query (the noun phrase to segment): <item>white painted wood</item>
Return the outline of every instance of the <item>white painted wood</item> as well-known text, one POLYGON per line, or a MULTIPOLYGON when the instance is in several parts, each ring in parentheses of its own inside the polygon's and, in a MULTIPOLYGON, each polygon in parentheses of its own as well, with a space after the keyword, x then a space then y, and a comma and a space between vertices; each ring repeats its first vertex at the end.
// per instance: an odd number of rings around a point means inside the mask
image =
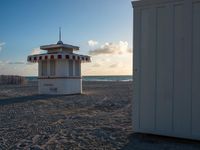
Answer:
POLYGON ((43 60, 42 62, 41 60, 41 75, 44 76, 48 76, 48 72, 49 74, 48 69, 49 71, 48 65, 48 61, 47 60, 43 60))
POLYGON ((170 6, 169 5, 165 5, 157 8, 157 59, 156 64, 157 70, 156 74, 157 73, 156 77, 157 82, 156 91, 157 89, 156 98, 157 102, 156 107, 156 126, 158 130, 163 131, 171 131, 172 129, 172 103, 173 73, 173 40, 171 40, 173 30, 172 29, 172 23, 173 21, 171 15, 172 10, 170 6))
POLYGON ((80 61, 75 61, 75 76, 80 76, 80 61))
POLYGON ((39 77, 42 76, 42 67, 41 64, 42 66, 41 62, 43 61, 38 61, 38 75, 39 77))
MULTIPOLYGON (((50 76, 50 60, 44 60, 47 61, 47 72, 46 76, 50 76)), ((42 69, 43 69, 43 68, 42 67, 42 69)))
POLYGON ((80 65, 79 72, 80 70, 80 75, 82 78, 82 74, 81 71, 82 73, 81 67, 81 61, 79 65, 80 65))
POLYGON ((155 124, 155 54, 155 41, 154 37, 155 29, 155 25, 154 20, 155 22, 155 17, 154 12, 155 14, 155 9, 151 8, 147 8, 142 10, 141 11, 141 58, 140 56, 141 62, 141 74, 140 72, 141 79, 141 83, 140 100, 140 110, 146 110, 144 111, 140 111, 140 128, 145 129, 150 129, 154 128, 155 124))
POLYGON ((192 53, 193 51, 192 57, 193 55, 192 70, 192 134, 200 137, 200 107, 199 109, 200 105, 200 2, 193 4, 193 42, 193 48, 192 53))
POLYGON ((140 30, 141 26, 140 27, 141 13, 141 9, 139 8, 135 8, 134 11, 134 17, 133 17, 135 22, 134 23, 134 35, 133 33, 134 39, 134 43, 133 60, 133 84, 134 88, 133 93, 134 101, 132 103, 132 108, 134 116, 132 120, 133 127, 136 131, 139 130, 140 120, 140 115, 139 111, 140 103, 140 55, 140 42, 141 42, 140 38, 141 34, 140 30))
POLYGON ((73 65, 73 60, 60 59, 56 59, 55 62, 55 75, 51 75, 50 72, 50 60, 47 60, 47 64, 46 68, 47 72, 46 76, 42 75, 42 61, 40 61, 38 62, 39 66, 38 65, 39 73, 39 83, 38 81, 39 89, 39 94, 81 94, 82 92, 82 82, 81 75, 80 70, 81 72, 80 63, 82 62, 79 62, 78 69, 77 67, 79 75, 78 74, 74 79, 74 73, 73 75, 75 64, 75 62, 73 65), (69 61, 71 61, 71 66, 69 65, 69 61))
POLYGON ((69 61, 66 61, 66 75, 69 76, 69 61))
POLYGON ((75 60, 73 60, 73 76, 75 76, 75 68, 76 70, 75 66, 76 68, 75 64, 75 60))
POLYGON ((189 91, 187 90, 186 83, 188 79, 186 75, 187 75, 187 56, 186 49, 184 46, 185 42, 184 35, 184 8, 183 4, 179 5, 174 6, 174 59, 174 105, 173 103, 174 110, 174 132, 176 132, 179 134, 188 134, 190 122, 188 120, 190 116, 190 109, 189 104, 188 93, 189 91))
POLYGON ((69 76, 73 76, 74 72, 73 69, 74 71, 74 67, 73 60, 69 60, 69 76))
POLYGON ((82 79, 39 79, 39 94, 50 94, 54 95, 59 94, 81 94, 82 92, 82 79))
POLYGON ((66 60, 60 59, 61 60, 56 60, 56 76, 58 77, 67 76, 68 69, 67 65, 66 60))
POLYGON ((150 1, 142 0, 143 1, 133 2, 134 10, 134 50, 133 55, 134 59, 133 70, 134 76, 133 107, 133 128, 135 132, 150 133, 171 136, 195 139, 200 139, 200 108, 199 110, 200 102, 200 31, 200 0, 148 0, 150 1))
POLYGON ((50 76, 56 76, 56 69, 55 71, 56 67, 56 66, 55 62, 56 64, 55 60, 50 60, 50 76))

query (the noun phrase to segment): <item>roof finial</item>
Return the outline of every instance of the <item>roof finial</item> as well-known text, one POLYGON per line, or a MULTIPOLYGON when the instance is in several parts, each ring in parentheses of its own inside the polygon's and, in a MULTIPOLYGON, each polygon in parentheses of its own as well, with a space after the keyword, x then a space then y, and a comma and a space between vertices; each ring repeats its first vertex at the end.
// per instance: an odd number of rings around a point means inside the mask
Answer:
POLYGON ((59 27, 59 41, 61 41, 61 27, 59 27))
POLYGON ((61 40, 61 27, 59 27, 59 42, 58 40, 57 44, 63 44, 63 42, 61 40))

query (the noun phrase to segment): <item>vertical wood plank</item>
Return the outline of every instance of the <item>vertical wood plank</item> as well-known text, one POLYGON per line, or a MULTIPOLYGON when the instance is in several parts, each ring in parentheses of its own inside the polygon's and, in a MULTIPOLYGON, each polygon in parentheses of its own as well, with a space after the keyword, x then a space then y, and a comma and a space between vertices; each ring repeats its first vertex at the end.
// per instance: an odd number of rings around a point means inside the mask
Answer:
POLYGON ((190 102, 189 97, 190 97, 188 89, 188 79, 189 81, 188 74, 189 71, 188 66, 188 54, 187 50, 185 46, 187 41, 185 41, 185 37, 184 18, 184 6, 183 4, 179 4, 174 6, 174 56, 175 60, 174 61, 174 130, 175 134, 180 135, 189 135, 190 131, 190 121, 190 102))
POLYGON ((172 11, 169 6, 170 5, 167 5, 157 8, 157 95, 156 93, 157 99, 156 117, 157 123, 156 121, 157 130, 167 132, 171 132, 172 130, 172 98, 173 78, 173 49, 172 32, 173 32, 172 25, 172 19, 173 17, 171 13, 172 11))
POLYGON ((200 99, 200 2, 193 4, 193 54, 192 73, 192 134, 196 136, 200 137, 200 99))
POLYGON ((140 109, 140 127, 143 129, 150 130, 154 130, 155 126, 155 71, 155 61, 156 39, 155 37, 156 33, 156 10, 157 9, 149 7, 151 8, 146 8, 142 10, 141 19, 141 50, 141 65, 140 70, 141 82, 140 109))
POLYGON ((141 12, 140 8, 134 8, 134 23, 133 21, 134 27, 134 33, 133 50, 133 87, 133 98, 132 105, 133 115, 132 113, 133 120, 132 118, 133 129, 134 131, 138 131, 139 130, 139 126, 140 120, 139 113, 140 93, 140 40, 140 34, 141 16, 141 12))

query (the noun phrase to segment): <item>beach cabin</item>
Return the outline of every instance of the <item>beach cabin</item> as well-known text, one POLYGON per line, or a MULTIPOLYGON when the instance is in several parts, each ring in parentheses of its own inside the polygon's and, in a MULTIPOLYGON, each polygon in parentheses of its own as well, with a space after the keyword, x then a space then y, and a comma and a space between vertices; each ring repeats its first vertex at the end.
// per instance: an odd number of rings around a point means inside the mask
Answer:
POLYGON ((134 41, 133 43, 134 51, 133 55, 134 59, 134 67, 133 69, 134 77, 133 116, 133 128, 135 132, 146 133, 194 139, 200 140, 200 0, 141 0, 132 2, 134 13, 134 41))
POLYGON ((61 31, 60 33, 59 40, 57 44, 45 45, 40 47, 41 50, 45 50, 48 52, 43 54, 33 55, 28 56, 28 62, 37 63, 38 63, 38 82, 39 94, 78 94, 82 93, 82 87, 81 66, 81 62, 90 62, 90 57, 88 56, 76 54, 72 52, 79 50, 79 47, 71 45, 65 44, 61 41, 61 31))

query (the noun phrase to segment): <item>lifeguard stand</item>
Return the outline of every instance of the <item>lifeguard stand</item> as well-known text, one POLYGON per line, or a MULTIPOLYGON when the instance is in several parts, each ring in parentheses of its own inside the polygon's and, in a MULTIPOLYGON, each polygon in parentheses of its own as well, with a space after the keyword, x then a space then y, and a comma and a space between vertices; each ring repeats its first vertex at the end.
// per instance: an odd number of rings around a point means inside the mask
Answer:
POLYGON ((91 57, 82 55, 74 54, 73 51, 75 51, 79 50, 79 47, 71 45, 65 44, 61 41, 61 30, 59 30, 59 41, 56 43, 58 44, 44 45, 39 48, 46 51, 47 49, 47 53, 35 55, 32 55, 28 56, 28 62, 37 63, 38 61, 38 80, 39 94, 78 94, 82 93, 82 87, 81 66, 81 62, 90 62, 90 58, 91 57))

